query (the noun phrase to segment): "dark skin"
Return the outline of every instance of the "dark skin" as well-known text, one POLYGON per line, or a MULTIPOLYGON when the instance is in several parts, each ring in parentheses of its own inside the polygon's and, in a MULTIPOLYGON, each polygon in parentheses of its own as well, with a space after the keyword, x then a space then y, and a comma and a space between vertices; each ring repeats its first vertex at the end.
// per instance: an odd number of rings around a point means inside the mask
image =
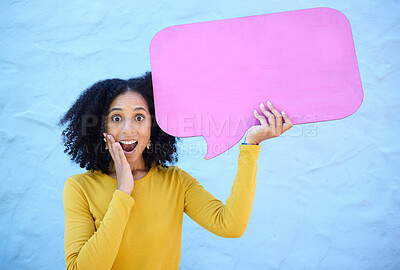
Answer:
POLYGON ((143 97, 137 92, 129 91, 116 97, 110 105, 108 109, 108 114, 106 120, 106 133, 104 134, 106 143, 113 161, 110 163, 110 176, 116 178, 118 182, 118 189, 130 195, 134 186, 134 180, 141 178, 148 173, 149 168, 146 168, 142 153, 145 148, 149 144, 151 132, 151 115, 147 104, 143 97), (136 141, 137 144, 133 152, 124 151, 121 144, 130 143, 136 141))

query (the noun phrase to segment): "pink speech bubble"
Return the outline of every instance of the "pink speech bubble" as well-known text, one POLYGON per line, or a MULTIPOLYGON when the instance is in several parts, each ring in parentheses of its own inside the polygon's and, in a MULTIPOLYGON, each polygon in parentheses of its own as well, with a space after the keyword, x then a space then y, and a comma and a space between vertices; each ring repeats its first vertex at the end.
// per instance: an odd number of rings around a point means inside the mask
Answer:
POLYGON ((354 113, 362 105, 363 93, 350 24, 347 18, 339 11, 329 8, 314 8, 287 12, 173 26, 161 30, 153 38, 150 45, 150 55, 154 92, 156 119, 161 128, 168 134, 180 137, 203 136, 207 143, 206 159, 213 158, 236 144, 244 135, 248 128, 259 123, 254 117, 253 110, 257 108, 260 114, 259 104, 268 100, 280 111, 284 110, 291 119, 294 124, 317 122, 344 118, 354 113))

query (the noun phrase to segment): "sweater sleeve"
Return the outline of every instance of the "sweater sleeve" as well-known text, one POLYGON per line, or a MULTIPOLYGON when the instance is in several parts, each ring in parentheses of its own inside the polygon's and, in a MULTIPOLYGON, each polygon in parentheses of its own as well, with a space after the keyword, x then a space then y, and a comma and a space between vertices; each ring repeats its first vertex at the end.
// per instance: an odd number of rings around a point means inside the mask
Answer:
POLYGON ((65 236, 64 241, 66 265, 68 269, 111 269, 117 254, 122 238, 129 216, 130 211, 134 204, 134 199, 127 194, 119 190, 115 190, 111 201, 100 225, 96 232, 94 221, 86 198, 84 193, 77 183, 73 179, 69 178, 65 183, 63 193, 63 198, 65 218, 65 236))
POLYGON ((184 209, 188 216, 189 216, 200 225, 211 232, 222 237, 232 238, 242 236, 246 229, 250 217, 252 205, 255 193, 257 166, 257 161, 260 150, 260 145, 240 145, 240 152, 238 162, 238 169, 234 183, 232 187, 230 196, 227 200, 225 205, 202 187, 197 180, 193 178, 188 174, 184 172, 184 176, 191 178, 190 183, 186 188, 185 193, 185 198, 184 209))

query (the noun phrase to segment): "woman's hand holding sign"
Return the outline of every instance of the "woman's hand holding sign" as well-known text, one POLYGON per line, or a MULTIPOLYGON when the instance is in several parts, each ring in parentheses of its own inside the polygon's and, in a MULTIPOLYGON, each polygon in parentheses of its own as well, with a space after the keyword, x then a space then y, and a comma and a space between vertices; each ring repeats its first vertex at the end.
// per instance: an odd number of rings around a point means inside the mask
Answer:
POLYGON ((283 110, 281 115, 277 109, 276 110, 268 100, 267 105, 271 112, 269 112, 261 102, 260 106, 261 110, 264 115, 260 115, 255 109, 254 112, 254 116, 260 121, 261 125, 255 125, 248 129, 245 141, 245 143, 249 144, 256 145, 260 143, 265 140, 280 136, 283 133, 290 129, 294 125, 283 110), (268 119, 268 123, 265 117, 265 115, 268 119))

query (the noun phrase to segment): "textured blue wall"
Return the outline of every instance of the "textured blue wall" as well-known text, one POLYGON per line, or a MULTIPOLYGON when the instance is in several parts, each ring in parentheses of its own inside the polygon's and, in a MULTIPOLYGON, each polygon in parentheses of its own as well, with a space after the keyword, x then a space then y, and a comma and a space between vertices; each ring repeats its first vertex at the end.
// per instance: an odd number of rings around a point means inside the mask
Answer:
MULTIPOLYGON (((202 1, 196 0, 174 1, 157 0, 147 1, 18 1, 2 0, 0 4, 0 140, 1 175, 0 188, 0 269, 65 269, 63 244, 64 222, 62 191, 64 182, 70 175, 83 172, 77 165, 72 164, 64 153, 60 140, 61 129, 56 127, 57 120, 85 88, 101 79, 116 77, 127 78, 141 74, 150 68, 148 47, 151 39, 159 30, 172 25, 271 13, 324 6, 338 9, 346 15, 351 23, 364 91, 364 103, 354 115, 342 120, 296 126, 282 137, 263 142, 258 163, 258 182, 252 214, 246 233, 240 239, 224 239, 210 233, 185 216, 183 234, 181 269, 400 269, 400 201, 399 184, 400 144, 398 140, 399 129, 400 39, 400 4, 398 0, 370 1, 287 1, 248 0, 244 1, 202 1)), ((201 137, 183 139, 179 149, 180 160, 177 165, 196 177, 210 192, 223 201, 228 198, 237 168, 238 146, 213 160, 205 161, 206 143, 201 137)))

